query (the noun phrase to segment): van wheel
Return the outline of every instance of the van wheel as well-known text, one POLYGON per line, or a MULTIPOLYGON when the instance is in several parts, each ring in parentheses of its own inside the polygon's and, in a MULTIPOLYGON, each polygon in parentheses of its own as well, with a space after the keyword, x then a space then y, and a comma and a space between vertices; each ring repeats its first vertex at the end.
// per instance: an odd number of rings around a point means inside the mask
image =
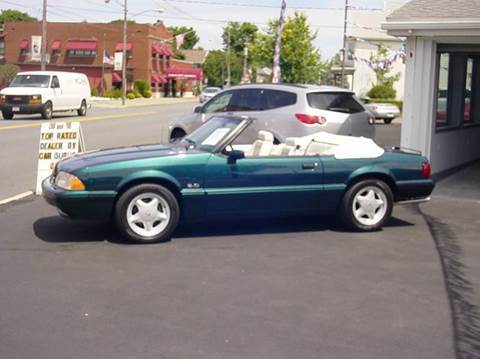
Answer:
POLYGON ((53 110, 52 107, 52 103, 50 102, 48 102, 44 104, 42 111, 42 117, 47 120, 50 120, 52 117, 53 110))
POLYGON ((85 100, 82 100, 81 107, 77 110, 78 116, 86 116, 87 112, 87 105, 85 100))
POLYGON ((2 111, 2 115, 5 120, 9 120, 13 119, 13 112, 9 111, 2 111))

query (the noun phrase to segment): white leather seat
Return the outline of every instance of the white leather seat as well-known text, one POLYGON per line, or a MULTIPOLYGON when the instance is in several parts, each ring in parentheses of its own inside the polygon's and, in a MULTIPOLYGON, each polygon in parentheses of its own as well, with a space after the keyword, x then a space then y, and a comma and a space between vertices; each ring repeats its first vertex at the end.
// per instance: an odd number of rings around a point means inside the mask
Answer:
POLYGON ((251 156, 269 156, 273 146, 274 137, 272 133, 267 131, 262 130, 258 132, 257 138, 254 143, 253 143, 251 152, 251 156))

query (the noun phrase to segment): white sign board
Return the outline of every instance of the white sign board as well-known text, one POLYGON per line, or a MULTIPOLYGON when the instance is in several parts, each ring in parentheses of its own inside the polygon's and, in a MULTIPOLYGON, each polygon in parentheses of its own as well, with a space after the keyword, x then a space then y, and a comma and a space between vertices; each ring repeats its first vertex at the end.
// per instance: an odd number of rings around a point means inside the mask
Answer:
POLYGON ((44 179, 50 176, 57 162, 61 160, 81 152, 85 152, 85 147, 82 130, 79 122, 63 123, 50 122, 42 124, 41 129, 39 147, 36 189, 37 195, 42 193, 41 183, 44 179))
POLYGON ((115 52, 114 55, 114 71, 118 71, 122 70, 123 58, 123 52, 115 52))
POLYGON ((32 61, 40 61, 41 59, 41 53, 42 41, 42 37, 40 36, 32 36, 31 39, 31 57, 32 61))

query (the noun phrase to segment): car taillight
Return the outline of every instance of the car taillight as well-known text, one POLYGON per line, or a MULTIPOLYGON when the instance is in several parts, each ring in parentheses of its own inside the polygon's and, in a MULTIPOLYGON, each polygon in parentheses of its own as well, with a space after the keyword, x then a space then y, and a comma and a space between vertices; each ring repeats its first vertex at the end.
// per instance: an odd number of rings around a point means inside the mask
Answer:
POLYGON ((370 114, 368 118, 368 122, 370 125, 374 125, 375 123, 375 117, 371 115, 370 114))
POLYGON ((296 114, 295 116, 297 120, 298 120, 303 123, 308 124, 325 124, 327 121, 325 117, 321 116, 310 115, 304 114, 296 114))
POLYGON ((426 162, 425 162, 423 163, 422 164, 422 173, 425 178, 429 178, 431 174, 431 167, 430 163, 426 162))

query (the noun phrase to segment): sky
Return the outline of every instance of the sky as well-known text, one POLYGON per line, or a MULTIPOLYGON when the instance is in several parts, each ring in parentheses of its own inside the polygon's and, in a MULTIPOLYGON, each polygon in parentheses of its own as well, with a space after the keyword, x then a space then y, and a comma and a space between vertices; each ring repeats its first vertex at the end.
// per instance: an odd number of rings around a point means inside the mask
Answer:
MULTIPOLYGON (((230 21, 243 22, 247 21, 255 23, 260 29, 265 28, 268 21, 279 16, 281 0, 127 0, 129 16, 138 22, 154 22, 158 19, 162 20, 167 26, 192 26, 197 32, 200 38, 199 46, 209 50, 223 47, 221 36, 223 27, 230 21), (162 13, 155 11, 155 9, 163 9, 162 13)), ((296 10, 305 13, 313 30, 317 31, 318 35, 314 43, 324 59, 332 57, 342 47, 343 35, 344 0, 287 0, 287 15, 292 15, 296 10)), ((75 22, 79 21, 98 22, 106 22, 123 17, 123 10, 122 6, 125 0, 110 0, 109 4, 102 0, 48 0, 48 21, 60 21, 75 22)), ((20 2, 13 0, 0 0, 0 9, 16 9, 27 13, 40 19, 42 14, 42 0, 24 0, 20 2)), ((384 6, 384 0, 350 0, 350 4, 355 8, 373 12, 382 10, 384 6)))

